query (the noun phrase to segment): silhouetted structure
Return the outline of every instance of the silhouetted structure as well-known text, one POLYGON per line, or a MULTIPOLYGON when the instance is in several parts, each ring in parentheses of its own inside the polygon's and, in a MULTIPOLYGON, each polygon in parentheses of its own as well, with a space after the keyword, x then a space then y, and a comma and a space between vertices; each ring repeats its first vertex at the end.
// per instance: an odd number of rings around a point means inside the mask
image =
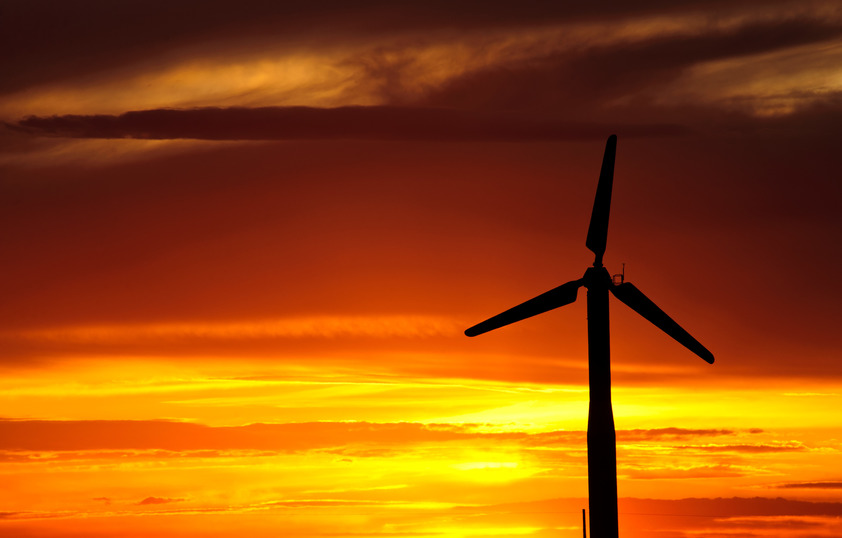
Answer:
POLYGON ((466 336, 475 336, 527 318, 571 303, 576 300, 579 287, 587 287, 587 304, 590 396, 587 439, 591 538, 618 538, 616 458, 616 446, 611 395, 608 292, 709 363, 715 362, 712 353, 689 334, 634 286, 620 279, 616 284, 601 263, 606 247, 617 137, 612 134, 607 142, 586 242, 586 246, 595 254, 594 262, 581 279, 566 283, 476 325, 465 331, 466 336))

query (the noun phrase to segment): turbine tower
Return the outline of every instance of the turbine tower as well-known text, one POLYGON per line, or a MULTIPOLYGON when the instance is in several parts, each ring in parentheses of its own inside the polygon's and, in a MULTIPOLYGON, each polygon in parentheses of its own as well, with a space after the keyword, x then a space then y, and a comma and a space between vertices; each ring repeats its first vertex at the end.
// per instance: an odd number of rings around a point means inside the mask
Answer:
POLYGON ((464 331, 467 336, 476 336, 574 302, 581 285, 587 289, 588 348, 589 358, 589 409, 587 438, 590 526, 592 538, 618 538, 618 524, 616 460, 616 445, 611 396, 609 328, 608 292, 710 364, 715 361, 712 353, 680 326, 633 285, 627 282, 614 283, 602 262, 606 247, 617 137, 612 134, 607 141, 588 232, 585 245, 595 254, 595 259, 582 278, 559 286, 474 326, 464 331))

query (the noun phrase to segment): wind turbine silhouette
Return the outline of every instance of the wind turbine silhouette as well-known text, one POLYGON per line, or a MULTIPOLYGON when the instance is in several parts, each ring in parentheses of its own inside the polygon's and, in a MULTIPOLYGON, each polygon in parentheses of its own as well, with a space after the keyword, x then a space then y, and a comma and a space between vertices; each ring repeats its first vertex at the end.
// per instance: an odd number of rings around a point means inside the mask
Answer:
POLYGON ((606 246, 617 138, 612 134, 607 141, 586 242, 586 246, 595 254, 595 259, 582 278, 561 285, 476 325, 464 331, 467 336, 476 336, 574 302, 580 286, 587 288, 588 349, 589 357, 589 410, 587 439, 591 538, 618 538, 618 524, 616 460, 616 442, 611 397, 609 326, 608 292, 710 364, 715 361, 712 353, 680 326, 633 285, 627 282, 614 283, 602 261, 606 246))

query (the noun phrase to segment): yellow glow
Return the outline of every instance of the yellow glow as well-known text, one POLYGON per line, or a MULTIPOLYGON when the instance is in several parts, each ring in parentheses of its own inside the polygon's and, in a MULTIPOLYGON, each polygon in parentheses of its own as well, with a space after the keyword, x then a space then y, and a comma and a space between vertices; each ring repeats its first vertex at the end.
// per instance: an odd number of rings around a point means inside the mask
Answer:
MULTIPOLYGON (((435 528, 430 530, 431 534, 440 535, 447 537, 478 537, 489 536, 534 535, 539 532, 548 530, 544 527, 539 527, 507 526, 501 527, 473 527, 469 529, 461 527, 451 527, 435 528)), ((553 527, 549 530, 562 530, 581 529, 580 527, 553 527)))
POLYGON ((514 469, 518 467, 518 462, 466 462, 468 463, 454 464, 453 467, 460 470, 492 469, 514 469))
POLYGON ((523 397, 511 404, 464 414, 436 417, 428 422, 469 423, 492 424, 503 430, 518 431, 543 431, 549 428, 559 428, 582 429, 586 423, 587 415, 587 394, 572 392, 574 393, 547 395, 540 399, 523 397))

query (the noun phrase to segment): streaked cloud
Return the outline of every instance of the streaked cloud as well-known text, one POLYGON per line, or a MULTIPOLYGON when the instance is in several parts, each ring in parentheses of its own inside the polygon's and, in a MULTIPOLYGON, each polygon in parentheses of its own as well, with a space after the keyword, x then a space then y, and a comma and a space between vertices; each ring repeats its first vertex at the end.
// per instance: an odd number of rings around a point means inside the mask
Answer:
POLYGON ((753 453, 783 452, 804 451, 810 449, 802 443, 798 442, 781 443, 769 444, 765 443, 730 445, 725 444, 721 445, 716 444, 675 446, 676 449, 696 450, 710 452, 730 452, 753 453))
MULTIPOLYGON (((626 108, 643 107, 648 115, 660 118, 676 114, 668 110, 678 104, 685 106, 698 102, 699 94, 680 99, 681 77, 692 76, 687 82, 698 89, 701 84, 708 90, 704 98, 707 102, 721 101, 726 94, 733 98, 739 78, 729 77, 729 89, 706 83, 703 66, 728 58, 732 64, 751 69, 753 56, 807 44, 837 39, 842 35, 842 23, 819 19, 793 19, 789 20, 770 20, 719 26, 715 24, 671 33, 659 33, 611 42, 558 50, 526 62, 516 61, 509 65, 491 65, 455 77, 429 92, 428 102, 440 106, 513 110, 535 108, 551 114, 561 112, 578 117, 579 113, 601 117, 606 113, 624 118, 632 112, 626 108), (659 113, 656 103, 672 105, 659 113)), ((744 79, 743 97, 755 95, 758 100, 783 89, 749 87, 750 80, 744 79)), ((816 68, 826 70, 820 60, 827 53, 816 51, 816 68)), ((842 80, 827 79, 834 80, 826 90, 840 90, 842 80)), ((716 76, 716 69, 709 69, 710 77, 716 76)), ((729 108, 736 108, 737 103, 732 101, 729 108)), ((790 83, 785 86, 790 91, 794 86, 790 83)))
POLYGON ((291 338, 390 337, 419 338, 455 333, 460 327, 457 320, 441 316, 395 316, 319 316, 264 320, 221 322, 140 324, 87 326, 0 333, 0 338, 52 341, 70 343, 126 343, 136 341, 157 341, 184 338, 246 340, 256 338, 291 338))
MULTIPOLYGON (((152 65, 141 62, 115 76, 105 69, 96 81, 57 83, 11 93, 0 113, 6 121, 33 135, 97 138, 241 140, 346 139, 389 140, 562 140, 603 137, 608 123, 625 136, 676 135, 702 123, 728 129, 751 127, 754 117, 796 113, 817 103, 828 103, 842 88, 831 58, 842 54, 842 22, 833 10, 822 10, 819 3, 806 10, 785 2, 761 17, 747 15, 746 6, 737 6, 712 18, 700 14, 705 2, 696 7, 670 10, 629 9, 638 17, 635 25, 614 16, 600 20, 596 11, 536 6, 530 17, 505 8, 483 21, 465 20, 463 24, 483 32, 454 32, 451 23, 419 6, 420 19, 411 21, 391 11, 369 20, 379 27, 389 17, 418 28, 441 26, 439 31, 401 40, 389 32, 366 34, 367 42, 336 48, 326 36, 317 33, 320 44, 291 49, 283 38, 266 48, 271 39, 240 35, 233 50, 209 44, 204 30, 194 35, 205 48, 202 62, 189 55, 189 48, 152 65), (499 28, 505 12, 508 32, 499 28), (800 81, 810 81, 813 87, 807 92, 800 81)), ((91 20, 107 20, 114 15, 92 7, 91 20)), ((334 31, 348 22, 318 17, 334 31)), ((127 31, 126 40, 145 41, 146 34, 127 31)), ((98 58, 134 53, 117 47, 98 58)), ((220 24, 220 20, 196 22, 197 27, 220 24)), ((83 48, 90 38, 73 37, 76 42, 83 48)), ((19 17, 32 17, 35 13, 21 8, 19 17)), ((49 24, 56 13, 48 13, 41 24, 49 24)), ((264 6, 271 20, 280 14, 264 6)), ((50 54, 48 49, 33 50, 29 54, 50 54)), ((360 5, 355 15, 374 8, 360 5)), ((243 22, 263 28, 265 21, 243 22)), ((449 17, 463 10, 451 6, 449 17)))
MULTIPOLYGON (((508 442, 529 447, 583 444, 585 431, 570 431, 528 432, 516 430, 504 431, 482 424, 448 424, 399 422, 395 423, 378 423, 354 421, 277 424, 252 424, 244 426, 214 427, 184 422, 166 421, 56 421, 0 420, 4 450, 55 451, 142 449, 148 450, 185 451, 194 457, 215 457, 224 455, 212 450, 306 450, 360 444, 375 444, 387 447, 394 445, 465 440, 485 440, 503 443, 508 442)), ((667 428, 648 432, 636 429, 630 437, 624 429, 617 432, 620 439, 644 439, 668 442, 678 437, 698 437, 733 434, 726 430, 685 430, 678 428, 667 428), (662 430, 672 432, 665 438, 662 430)), ((802 445, 706 445, 673 447, 680 449, 747 451, 801 450, 802 445)))
MULTIPOLYGON (((35 2, 21 3, 10 9, 2 33, 12 42, 21 44, 15 55, 7 56, 0 67, 14 75, 5 79, 4 88, 20 88, 62 78, 82 77, 128 64, 159 65, 172 59, 188 56, 197 49, 219 54, 226 52, 232 55, 274 42, 289 48, 302 44, 311 47, 326 47, 409 35, 413 37, 446 33, 472 33, 508 28, 539 28, 561 24, 652 18, 663 24, 671 18, 692 17, 704 21, 706 12, 715 11, 718 19, 755 17, 753 2, 723 2, 719 0, 703 0, 674 4, 658 1, 630 4, 613 1, 600 6, 576 5, 548 5, 543 2, 528 2, 517 5, 493 4, 469 1, 455 5, 443 2, 405 2, 399 7, 386 8, 377 1, 357 2, 353 10, 343 9, 333 0, 318 1, 298 6, 279 6, 272 2, 252 1, 245 10, 228 1, 200 2, 190 1, 176 6, 157 0, 144 3, 143 9, 133 9, 131 18, 100 1, 88 0, 81 4, 87 17, 78 17, 75 10, 35 2), (44 34, 30 31, 37 26, 44 34), (50 40, 41 39, 42 34, 51 36, 50 40)), ((763 16, 772 17, 818 11, 833 12, 827 5, 819 2, 777 2, 766 6, 763 16)))
POLYGON ((696 429, 674 428, 660 428, 644 430, 640 429, 630 430, 617 430, 618 440, 626 441, 649 440, 665 440, 686 437, 720 436, 731 435, 735 433, 733 430, 723 429, 696 429))
POLYGON ((825 481, 823 482, 797 482, 782 484, 775 487, 785 489, 842 489, 842 482, 825 481))
POLYGON ((186 499, 176 498, 177 499, 156 497, 151 496, 145 498, 137 503, 137 505, 154 505, 167 504, 179 502, 182 502, 186 499))
POLYGON ((627 467, 617 472, 634 480, 686 480, 720 478, 718 479, 743 477, 750 473, 750 470, 727 464, 709 465, 689 465, 660 466, 648 465, 644 467, 627 467))
POLYGON ((446 108, 380 107, 345 107, 329 109, 302 107, 244 108, 208 108, 188 110, 152 110, 128 112, 118 116, 74 116, 30 117, 8 126, 30 134, 76 138, 202 139, 207 140, 332 140, 341 139, 443 141, 523 141, 601 139, 609 132, 617 132, 624 136, 675 136, 686 132, 682 126, 666 124, 612 126, 511 116, 446 108))
POLYGON ((501 440, 526 438, 528 433, 486 433, 472 432, 470 427, 441 424, 394 423, 384 424, 361 422, 324 422, 277 424, 254 424, 236 427, 211 427, 183 422, 162 421, 48 421, 0 420, 0 429, 3 433, 3 449, 37 451, 96 449, 160 449, 167 450, 234 449, 305 450, 361 443, 400 444, 476 438, 485 438, 501 440))

